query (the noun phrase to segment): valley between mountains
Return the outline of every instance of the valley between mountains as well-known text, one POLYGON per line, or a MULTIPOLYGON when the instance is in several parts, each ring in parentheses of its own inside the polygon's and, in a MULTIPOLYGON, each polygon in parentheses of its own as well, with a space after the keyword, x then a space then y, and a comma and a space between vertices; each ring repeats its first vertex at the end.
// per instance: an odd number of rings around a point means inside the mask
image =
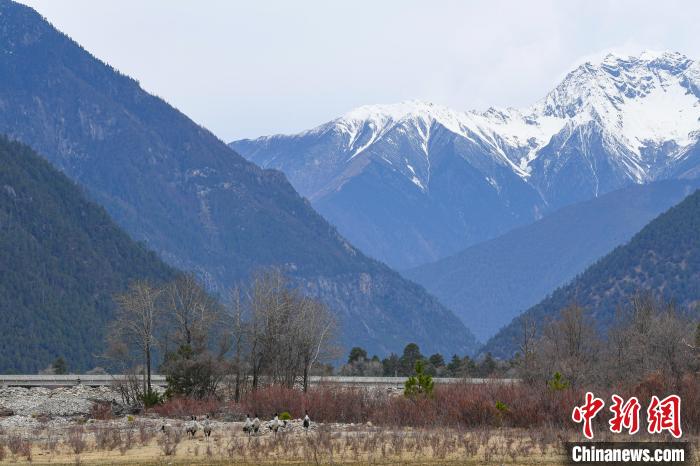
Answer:
MULTIPOLYGON (((700 64, 677 52, 645 52, 636 56, 611 55, 578 66, 537 103, 521 109, 458 110, 422 101, 363 106, 300 134, 267 136, 225 143, 161 99, 143 91, 138 82, 100 61, 30 8, 5 0, 0 3, 0 107, 0 132, 7 136, 3 155, 13 163, 13 176, 6 169, 2 192, 6 259, 20 237, 46 262, 70 259, 81 265, 92 261, 81 249, 42 235, 42 231, 84 231, 68 199, 115 236, 92 243, 111 271, 108 285, 91 282, 73 289, 75 308, 60 307, 66 293, 28 264, 2 263, 6 277, 4 315, 23 313, 11 331, 27 331, 37 343, 40 335, 53 335, 34 363, 3 360, 5 370, 37 370, 55 354, 75 354, 76 365, 87 369, 96 363, 97 353, 86 355, 82 348, 99 346, 105 335, 99 324, 78 343, 53 327, 65 330, 71 317, 85 314, 101 323, 110 320, 115 307, 106 301, 134 278, 162 279, 180 272, 193 272, 212 295, 221 297, 265 267, 279 268, 301 292, 319 299, 332 310, 339 323, 338 342, 341 349, 360 345, 372 354, 400 353, 408 342, 416 342, 425 353, 478 355, 482 344, 517 317, 563 287, 697 189, 700 166, 700 64), (34 210, 31 202, 17 202, 21 199, 45 199, 51 210, 34 210), (124 269, 123 255, 141 258, 133 270, 124 269), (48 176, 64 189, 48 190, 39 180, 48 176), (17 293, 33 297, 17 307, 17 293), (110 243, 121 245, 115 249, 99 249, 110 243), (35 156, 46 158, 50 166, 42 165, 35 156)), ((692 283, 675 298, 692 304, 692 283)))
POLYGON ((640 230, 645 224, 695 190, 700 160, 700 63, 676 52, 645 52, 637 56, 608 55, 598 62, 587 62, 570 71, 554 89, 530 107, 465 111, 419 101, 363 106, 300 134, 266 136, 232 142, 230 146, 258 165, 283 171, 297 190, 348 239, 371 256, 380 259, 423 286, 457 314, 479 339, 487 339, 521 312, 534 305, 640 230))

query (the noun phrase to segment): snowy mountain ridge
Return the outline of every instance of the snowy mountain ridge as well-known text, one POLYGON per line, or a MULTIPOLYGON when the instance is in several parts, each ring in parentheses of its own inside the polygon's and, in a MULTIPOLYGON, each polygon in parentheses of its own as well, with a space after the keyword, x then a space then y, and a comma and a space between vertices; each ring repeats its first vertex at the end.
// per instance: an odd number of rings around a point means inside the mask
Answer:
POLYGON ((278 135, 232 142, 231 147, 259 166, 283 170, 296 189, 358 247, 396 267, 405 268, 439 258, 539 218, 556 209, 627 186, 662 179, 700 176, 700 64, 676 52, 645 52, 637 56, 609 55, 596 62, 585 62, 571 71, 543 98, 527 108, 491 108, 485 111, 461 111, 421 101, 361 106, 329 122, 295 135, 278 135))
MULTIPOLYGON (((672 159, 681 157, 685 149, 697 142, 700 135, 700 64, 678 53, 644 52, 637 57, 609 54, 598 64, 587 62, 569 73, 562 83, 541 100, 527 109, 491 108, 483 112, 454 110, 448 107, 415 100, 393 104, 367 105, 356 108, 336 119, 300 134, 316 134, 328 131, 338 131, 346 135, 347 152, 351 153, 348 161, 364 152, 397 126, 411 127, 425 154, 429 157, 428 147, 432 126, 437 123, 456 134, 473 141, 478 138, 487 143, 496 155, 523 179, 531 175, 531 162, 537 158, 537 151, 568 125, 575 127, 594 121, 603 128, 613 144, 621 145, 635 156, 628 160, 629 175, 639 182, 648 181, 650 165, 643 155, 646 149, 670 143, 676 147, 668 154, 672 159)), ((428 185, 421 179, 420 186, 428 185)))

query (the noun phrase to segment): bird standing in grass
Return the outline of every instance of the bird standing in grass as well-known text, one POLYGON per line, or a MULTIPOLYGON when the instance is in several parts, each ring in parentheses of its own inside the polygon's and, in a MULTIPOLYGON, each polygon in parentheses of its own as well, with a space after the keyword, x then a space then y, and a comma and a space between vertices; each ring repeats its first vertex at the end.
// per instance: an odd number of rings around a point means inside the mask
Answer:
POLYGON ((305 410, 305 415, 303 421, 303 428, 307 431, 309 430, 310 424, 310 418, 308 414, 308 410, 305 410))
POLYGON ((185 429, 187 434, 192 436, 194 438, 198 429, 198 424, 196 418, 196 416, 191 416, 191 418, 185 425, 185 429))
POLYGON ((252 423, 253 433, 258 433, 260 428, 261 423, 257 414, 256 412, 255 417, 252 423))
POLYGON ((246 417, 243 429, 244 432, 249 434, 250 436, 253 432, 253 423, 250 418, 249 414, 246 414, 246 417))
POLYGON ((274 433, 276 435, 280 427, 281 423, 279 420, 278 414, 276 412, 272 421, 271 420, 270 428, 274 433))
POLYGON ((209 420, 209 416, 208 414, 202 424, 203 431, 205 436, 207 438, 211 436, 212 428, 211 424, 209 420))

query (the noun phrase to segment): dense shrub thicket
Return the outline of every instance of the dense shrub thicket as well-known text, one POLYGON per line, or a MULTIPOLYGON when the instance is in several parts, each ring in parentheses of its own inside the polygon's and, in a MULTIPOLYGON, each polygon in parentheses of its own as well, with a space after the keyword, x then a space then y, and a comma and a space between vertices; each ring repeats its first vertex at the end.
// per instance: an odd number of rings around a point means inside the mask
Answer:
MULTIPOLYGON (((497 380, 484 384, 471 384, 463 383, 435 386, 432 397, 406 397, 389 394, 385 391, 318 386, 310 388, 307 392, 278 386, 270 386, 245 394, 239 402, 174 398, 154 410, 161 415, 173 417, 224 413, 242 418, 246 414, 257 414, 262 418, 271 418, 275 412, 288 411, 293 417, 300 418, 307 409, 313 420, 320 422, 371 423, 375 425, 402 427, 517 427, 521 428, 552 427, 566 429, 578 428, 571 421, 571 413, 574 406, 582 404, 587 389, 610 404, 610 396, 614 393, 624 397, 637 396, 645 409, 652 395, 663 397, 671 393, 679 394, 683 400, 681 413, 684 433, 700 433, 700 376, 687 374, 678 390, 658 375, 651 375, 636 386, 554 390, 545 384, 503 383, 497 380)), ((606 423, 611 415, 607 408, 595 420, 598 429, 607 430, 606 423)), ((641 415, 642 427, 645 421, 641 415)))

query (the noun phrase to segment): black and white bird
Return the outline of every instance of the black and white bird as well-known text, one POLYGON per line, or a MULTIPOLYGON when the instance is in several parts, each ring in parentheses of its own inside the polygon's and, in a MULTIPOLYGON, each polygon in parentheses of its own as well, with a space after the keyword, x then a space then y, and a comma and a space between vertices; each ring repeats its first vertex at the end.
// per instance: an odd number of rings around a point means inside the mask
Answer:
POLYGON ((246 414, 246 417, 245 422, 243 428, 244 433, 248 433, 250 436, 253 432, 253 423, 250 418, 249 414, 246 414))
POLYGON ((310 418, 308 414, 308 412, 306 409, 305 414, 305 415, 303 419, 303 427, 307 432, 310 426, 310 418))
POLYGON ((191 416, 191 419, 185 423, 185 430, 187 434, 192 436, 194 438, 198 429, 198 424, 196 418, 196 416, 191 416))
POLYGON ((258 433, 260 428, 261 423, 259 418, 257 414, 255 414, 255 417, 253 421, 252 422, 253 433, 258 433))
POLYGON ((270 430, 271 430, 276 434, 281 426, 281 421, 280 423, 278 415, 279 414, 275 413, 274 417, 270 424, 270 430))
POLYGON ((211 436, 212 428, 211 424, 209 420, 209 416, 208 414, 202 424, 202 427, 205 437, 209 437, 211 436))

